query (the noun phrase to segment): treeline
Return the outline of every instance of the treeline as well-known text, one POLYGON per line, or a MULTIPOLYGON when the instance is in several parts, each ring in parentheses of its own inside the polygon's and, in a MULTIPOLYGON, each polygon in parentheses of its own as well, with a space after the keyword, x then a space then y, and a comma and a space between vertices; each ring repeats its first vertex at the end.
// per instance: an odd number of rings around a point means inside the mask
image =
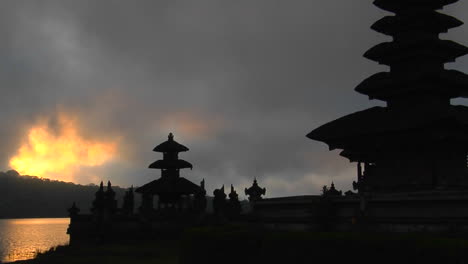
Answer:
MULTIPOLYGON (((5 172, 0 172, 0 219, 5 218, 23 218, 46 217, 68 217, 67 209, 75 202, 81 213, 90 213, 90 208, 94 199, 99 186, 94 184, 83 185, 37 177, 35 176, 20 175, 17 171, 12 170, 5 172)), ((119 208, 122 206, 124 194, 127 189, 116 186, 111 186, 115 192, 119 208)), ((212 196, 207 196, 207 205, 206 212, 213 213, 212 196)), ((245 213, 251 210, 248 201, 245 200, 241 202, 242 211, 245 213)), ((134 207, 136 213, 141 203, 141 198, 139 194, 135 195, 134 207)), ((154 204, 157 205, 157 197, 154 197, 154 204)), ((107 189, 107 182, 103 188, 107 189)))
MULTIPOLYGON (((67 209, 75 202, 82 212, 79 213, 88 213, 94 198, 94 194, 98 190, 99 186, 93 184, 87 185, 81 185, 72 183, 46 179, 33 176, 22 176, 14 170, 4 172, 0 172, 0 218, 18 218, 41 217, 68 217, 67 209)), ((113 189, 116 193, 116 198, 120 207, 122 203, 122 199, 126 190, 117 186, 113 186, 113 189)))

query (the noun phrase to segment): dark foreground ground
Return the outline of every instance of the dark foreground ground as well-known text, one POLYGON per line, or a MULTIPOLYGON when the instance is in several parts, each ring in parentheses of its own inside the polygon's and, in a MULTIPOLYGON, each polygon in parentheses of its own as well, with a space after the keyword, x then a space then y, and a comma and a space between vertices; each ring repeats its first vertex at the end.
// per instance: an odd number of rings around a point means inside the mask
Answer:
POLYGON ((39 263, 110 263, 114 264, 123 263, 179 263, 183 264, 196 263, 215 263, 219 264, 234 263, 242 264, 251 263, 280 263, 284 264, 309 263, 372 263, 376 264, 387 263, 468 263, 468 239, 456 234, 435 235, 430 234, 348 233, 290 232, 270 231, 238 226, 192 229, 177 237, 156 240, 138 241, 129 241, 125 243, 107 243, 78 246, 62 246, 40 254, 33 260, 21 262, 26 264, 39 263))

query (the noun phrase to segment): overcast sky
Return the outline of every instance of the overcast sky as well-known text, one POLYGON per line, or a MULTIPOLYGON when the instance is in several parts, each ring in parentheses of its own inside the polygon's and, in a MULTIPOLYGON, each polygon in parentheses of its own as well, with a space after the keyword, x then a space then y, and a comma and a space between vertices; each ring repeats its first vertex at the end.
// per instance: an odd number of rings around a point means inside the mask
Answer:
MULTIPOLYGON (((183 176, 197 183, 205 177, 209 193, 223 184, 234 184, 240 195, 256 176, 261 186, 267 188, 268 197, 320 193, 321 186, 334 181, 339 189, 349 190, 355 177, 355 165, 340 157, 337 151, 330 152, 325 144, 307 139, 305 135, 318 126, 342 116, 380 103, 354 92, 354 87, 371 74, 387 69, 361 57, 366 50, 388 38, 369 29, 371 23, 388 14, 374 7, 371 0, 334 0, 322 1, 300 0, 178 0, 145 1, 75 0, 39 1, 5 0, 0 2, 0 83, 1 91, 0 162, 4 171, 9 169, 9 161, 18 151, 31 127, 41 118, 55 119, 62 112, 78 118, 81 136, 94 140, 118 139, 118 155, 102 166, 80 168, 73 181, 84 184, 98 179, 109 180, 120 186, 141 185, 160 176, 158 171, 146 167, 162 155, 151 151, 154 146, 167 139, 167 133, 173 132, 177 141, 189 147, 190 151, 179 156, 194 165, 194 170, 181 172, 183 176)), ((446 7, 443 12, 468 22, 468 0, 446 7)), ((468 45, 468 27, 463 26, 442 37, 452 39, 468 45)), ((461 58, 449 67, 467 72, 468 58, 461 58)))

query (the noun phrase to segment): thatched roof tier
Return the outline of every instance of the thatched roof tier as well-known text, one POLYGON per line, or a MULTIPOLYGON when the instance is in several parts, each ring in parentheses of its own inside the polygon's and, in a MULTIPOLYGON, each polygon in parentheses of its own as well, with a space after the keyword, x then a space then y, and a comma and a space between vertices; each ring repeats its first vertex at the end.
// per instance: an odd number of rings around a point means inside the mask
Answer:
POLYGON ((181 152, 185 152, 189 150, 188 148, 181 144, 180 144, 173 139, 174 138, 172 133, 170 133, 168 137, 168 140, 160 144, 153 149, 153 151, 158 152, 169 153, 171 152, 176 153, 181 152))
POLYGON ((149 168, 156 169, 179 169, 188 168, 192 169, 193 168, 192 164, 186 161, 181 159, 176 159, 178 160, 158 160, 149 165, 149 168))
POLYGON ((404 10, 413 9, 422 9, 420 8, 429 9, 440 9, 447 5, 457 2, 459 0, 375 0, 373 4, 384 10, 392 12, 398 12, 404 10))
POLYGON ((370 99, 377 99, 387 101, 399 97, 407 95, 421 95, 430 94, 441 95, 447 98, 468 97, 468 75, 456 70, 442 70, 437 72, 414 72, 410 75, 400 75, 389 72, 383 72, 375 74, 361 82, 355 89, 358 93, 368 95, 370 99))
POLYGON ((153 195, 170 194, 187 195, 191 194, 195 194, 202 191, 201 187, 182 177, 172 178, 174 177, 163 177, 156 180, 150 182, 136 189, 135 192, 142 193, 148 193, 153 195))
POLYGON ((352 162, 367 162, 372 163, 376 162, 376 152, 371 150, 365 151, 367 150, 361 150, 357 151, 351 150, 345 150, 341 152, 340 151, 340 156, 346 157, 347 158, 352 162))
POLYGON ((442 63, 453 62, 456 58, 468 54, 468 48, 453 41, 436 39, 428 40, 424 40, 416 39, 416 40, 401 42, 387 42, 379 44, 368 50, 363 56, 369 59, 373 60, 381 64, 389 65, 407 62, 407 61, 424 60, 431 60, 442 63))
POLYGON ((460 26, 464 23, 453 17, 433 11, 424 12, 394 16, 387 16, 379 20, 372 25, 371 28, 376 31, 386 35, 395 36, 395 35, 410 31, 416 31, 434 33, 438 34, 439 33, 446 32, 450 29, 460 26))
POLYGON ((359 151, 370 148, 390 146, 394 144, 401 146, 411 142, 413 148, 419 142, 434 142, 447 140, 457 142, 464 144, 468 147, 468 107, 462 106, 450 106, 447 111, 442 111, 421 106, 419 107, 415 106, 412 111, 396 111, 383 107, 375 107, 348 115, 328 123, 314 130, 307 135, 308 138, 324 142, 332 149, 352 149, 359 151))

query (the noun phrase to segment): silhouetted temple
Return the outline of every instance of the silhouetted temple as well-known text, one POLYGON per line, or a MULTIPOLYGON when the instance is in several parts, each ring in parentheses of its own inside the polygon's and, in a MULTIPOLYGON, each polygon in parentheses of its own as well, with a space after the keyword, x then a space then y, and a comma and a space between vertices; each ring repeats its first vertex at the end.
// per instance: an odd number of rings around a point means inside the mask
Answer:
POLYGON ((372 27, 376 31, 393 37, 393 41, 380 44, 367 51, 364 56, 381 64, 389 66, 389 71, 375 74, 358 85, 356 91, 374 99, 385 101, 385 107, 374 107, 339 118, 310 132, 306 137, 327 143, 330 149, 342 149, 341 155, 357 165, 357 179, 352 185, 357 192, 337 190, 333 182, 330 188, 324 186, 322 195, 309 195, 263 199, 266 189, 260 187, 255 179, 251 187, 245 189, 253 208, 248 214, 240 215, 242 207, 232 184, 228 200, 223 187, 214 191, 212 221, 204 214, 207 203, 204 179, 199 186, 180 176, 180 169, 193 168, 189 162, 179 159, 178 154, 189 149, 176 142, 171 133, 167 141, 157 146, 154 151, 163 153, 163 159, 152 163, 149 168, 161 169, 161 177, 135 190, 142 195, 142 203, 138 214, 133 214, 133 189, 126 194, 123 209, 118 209, 110 181, 106 192, 101 182, 92 209, 93 215, 80 215, 75 203, 69 210, 71 220, 69 231, 72 238, 110 237, 117 229, 118 235, 139 233, 145 236, 156 231, 176 229, 197 224, 224 223, 228 221, 238 221, 273 228, 325 230, 443 231, 468 232, 468 107, 451 105, 451 99, 468 96, 468 77, 462 72, 444 69, 444 64, 468 53, 468 48, 449 40, 441 40, 438 35, 462 24, 459 20, 435 11, 458 0, 377 0, 373 3, 381 9, 395 13, 376 22, 372 27), (153 196, 158 196, 158 207, 153 207, 153 196))
POLYGON ((163 153, 163 159, 155 161, 155 162, 149 165, 149 168, 161 170, 161 177, 136 189, 135 191, 142 194, 142 196, 145 201, 140 209, 144 211, 153 209, 152 201, 155 194, 158 198, 158 205, 157 209, 166 208, 175 208, 179 209, 190 205, 184 204, 183 196, 188 197, 204 191, 201 187, 182 177, 180 177, 180 170, 183 169, 188 168, 192 169, 192 164, 184 160, 178 158, 178 153, 188 151, 189 149, 175 141, 172 133, 170 133, 167 140, 154 148, 153 151, 163 153))

